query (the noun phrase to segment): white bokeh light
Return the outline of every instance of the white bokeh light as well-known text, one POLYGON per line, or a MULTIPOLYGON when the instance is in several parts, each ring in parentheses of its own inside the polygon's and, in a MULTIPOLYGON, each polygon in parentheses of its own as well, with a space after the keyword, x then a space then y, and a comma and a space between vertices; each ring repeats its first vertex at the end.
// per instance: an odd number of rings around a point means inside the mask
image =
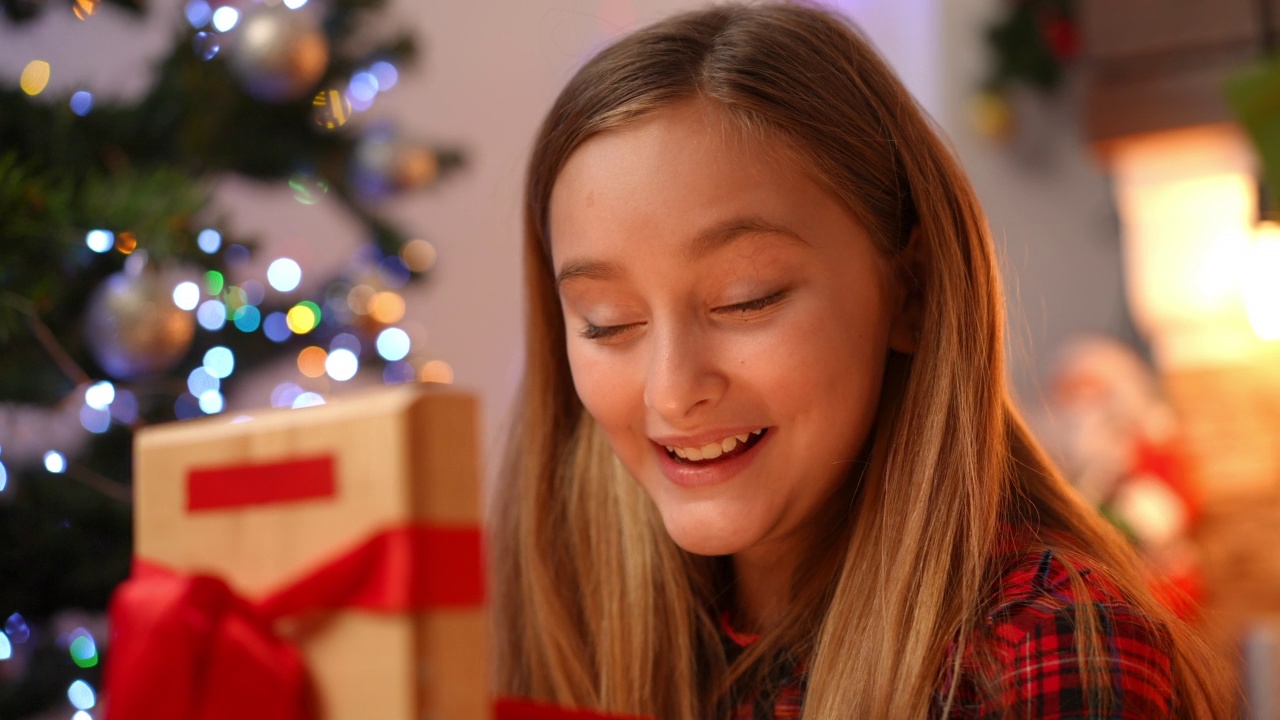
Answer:
POLYGON ((358 357, 348 349, 340 348, 328 354, 325 363, 326 373, 333 379, 339 381, 350 380, 357 373, 359 366, 358 357))
POLYGON ((183 310, 192 311, 198 306, 200 298, 200 288, 195 282, 189 281, 183 281, 176 286, 173 293, 173 299, 176 306, 183 310))
POLYGON ((295 260, 288 258, 279 258, 271 263, 267 272, 268 281, 273 288, 281 292, 288 292, 297 288, 301 281, 302 275, 301 267, 295 260))

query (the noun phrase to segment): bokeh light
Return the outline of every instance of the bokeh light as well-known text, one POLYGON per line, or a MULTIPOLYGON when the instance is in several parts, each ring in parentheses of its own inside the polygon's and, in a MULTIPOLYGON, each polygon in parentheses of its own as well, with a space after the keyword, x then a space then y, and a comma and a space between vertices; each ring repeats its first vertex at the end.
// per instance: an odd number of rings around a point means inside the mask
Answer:
POLYGON ((203 416, 198 399, 189 393, 184 393, 175 400, 174 409, 175 416, 180 420, 188 420, 198 418, 203 416))
POLYGON ((197 237, 197 244, 200 249, 207 254, 214 254, 221 248, 222 242, 222 236, 217 230, 209 228, 201 231, 197 237))
POLYGON ((388 385, 406 383, 415 379, 416 373, 413 365, 409 362, 403 360, 389 363, 383 368, 383 382, 388 385))
POLYGON ((41 60, 33 60, 26 65, 20 76, 20 87, 27 95, 34 96, 40 94, 47 86, 50 76, 50 66, 48 62, 41 60))
POLYGON ((386 92, 395 86, 398 81, 398 72, 394 66, 390 62, 384 61, 376 61, 370 67, 369 72, 376 78, 380 92, 386 92))
POLYGON ((6 619, 4 626, 4 631, 14 642, 23 643, 27 641, 30 637, 30 629, 24 617, 20 614, 15 612, 6 619))
POLYGON ((3 492, 7 486, 7 480, 8 472, 3 462, 0 460, 0 492, 3 492))
POLYGON ((110 428, 111 414, 109 408, 96 408, 86 405, 81 406, 79 416, 80 422, 83 428, 90 433, 99 434, 105 433, 110 428))
POLYGON ((329 353, 325 363, 325 372, 333 379, 340 382, 349 380, 357 374, 359 367, 359 361, 357 356, 348 349, 342 348, 329 353))
MULTIPOLYGON (((8 637, 0 632, 0 661, 10 659, 12 655, 12 645, 8 637)), ((1 486, 0 490, 4 489, 1 486)))
POLYGON ((351 288, 347 296, 347 303, 351 311, 359 315, 367 315, 373 298, 378 293, 370 286, 365 284, 361 284, 351 288))
POLYGON ((80 710, 87 710, 93 708, 96 703, 96 697, 92 687, 88 683, 83 680, 75 680, 69 687, 67 693, 68 698, 73 706, 80 710))
POLYGON ((77 710, 72 716, 71 720, 93 720, 92 716, 88 712, 81 710, 77 710))
POLYGON ((100 0, 73 0, 73 11, 77 19, 84 20, 93 15, 97 10, 100 0))
POLYGON ((200 29, 209 23, 212 18, 212 9, 206 0, 189 0, 185 7, 184 12, 186 19, 193 29, 200 29))
POLYGON ((43 459, 44 465, 47 471, 58 475, 66 471, 66 459, 62 454, 56 451, 50 450, 44 454, 43 459))
POLYGON ((345 125, 351 117, 352 104, 346 95, 339 90, 331 88, 316 94, 313 99, 313 120, 318 127, 327 130, 335 130, 345 125))
POLYGON ((301 395, 304 391, 300 386, 292 382, 285 382, 277 385, 273 390, 271 396, 271 403, 272 407, 281 408, 290 408, 297 397, 301 395))
POLYGON ((283 343, 291 337, 292 333, 289 327, 287 316, 281 312, 273 312, 264 319, 262 327, 265 335, 274 342, 279 343, 283 343))
POLYGON ((203 367, 212 377, 220 379, 226 378, 233 372, 235 365, 235 358, 233 352, 225 346, 215 346, 206 351, 203 357, 203 367))
POLYGON ((187 380, 187 387, 192 396, 197 397, 210 390, 216 390, 220 388, 220 380, 212 375, 204 366, 193 369, 189 374, 187 380))
POLYGON ((379 277, 388 288, 398 288, 404 285, 410 279, 410 270, 404 260, 398 255, 385 257, 379 264, 378 269, 379 277))
POLYGON ((96 644, 92 636, 86 630, 78 629, 68 649, 73 661, 79 668, 88 668, 96 666, 99 660, 96 644))
POLYGON ((93 102, 93 97, 91 93, 83 90, 74 93, 69 100, 69 104, 70 108, 75 115, 82 117, 86 115, 92 110, 93 102))
POLYGON ((347 94, 353 102, 371 103, 378 93, 379 87, 376 77, 368 71, 355 73, 351 78, 348 84, 347 94))
POLYGON ((317 406, 325 404, 325 399, 317 393, 313 392, 304 392, 297 397, 292 404, 292 409, 297 409, 317 406))
POLYGON ((192 41, 193 49, 197 57, 205 61, 211 60, 220 53, 221 46, 219 38, 216 34, 205 31, 200 31, 195 34, 192 41))
POLYGON ((373 296, 368 308, 369 314, 377 323, 390 324, 398 322, 404 317, 405 309, 405 302, 399 294, 388 291, 382 291, 373 296))
POLYGON ((217 390, 210 390, 203 393, 199 396, 199 405, 202 412, 210 415, 220 413, 224 408, 224 399, 222 394, 217 390))
POLYGON ((256 331, 261 324, 261 313, 258 308, 251 305, 246 305, 237 309, 233 314, 233 322, 237 329, 242 332, 249 333, 256 331))
POLYGON ((85 403, 89 406, 95 409, 105 409, 114 401, 116 393, 114 385, 111 382, 103 380, 93 384, 85 391, 85 403))
POLYGON ((328 355, 324 349, 317 346, 308 346, 299 352, 297 363, 300 372, 305 376, 312 378, 318 378, 324 375, 326 371, 325 367, 328 355))
POLYGON ((245 296, 245 301, 251 305, 257 305, 263 302, 265 298, 265 289, 262 283, 254 279, 250 279, 243 282, 240 286, 245 296))
POLYGON ((306 303, 300 303, 289 310, 286 317, 288 328, 295 334, 305 334, 315 329, 319 324, 320 318, 318 309, 314 309, 306 303))
POLYGON ((225 285, 225 278, 223 274, 216 270, 208 270, 205 274, 205 286, 206 292, 210 295, 218 295, 222 293, 225 285))
POLYGON ((356 336, 350 333, 340 333, 333 338, 329 344, 329 352, 340 349, 346 349, 358 356, 362 350, 362 344, 356 336))
POLYGON ((173 293, 173 300, 175 305, 181 309, 189 311, 195 309, 199 304, 201 295, 199 286, 195 282, 189 281, 183 281, 176 286, 173 293))
POLYGON ((432 383, 451 384, 454 379, 454 373, 452 368, 448 363, 441 360, 433 360, 424 364, 419 371, 419 380, 424 383, 432 383))
POLYGON ((279 292, 290 292, 297 288, 302 278, 302 271, 300 266, 294 259, 283 257, 272 262, 268 268, 267 277, 269 284, 279 292))
POLYGON ((297 173, 289 180, 289 184, 294 193, 294 199, 298 202, 305 205, 315 205, 328 191, 328 185, 325 181, 303 173, 297 173))
POLYGON ((237 244, 227 245, 224 256, 228 264, 233 265, 237 265, 245 263, 250 259, 251 254, 248 248, 243 245, 237 244))
POLYGON ((226 311, 225 306, 221 301, 215 299, 206 301, 200 305, 197 311, 197 321, 204 328, 211 331, 221 330, 224 326, 226 321, 226 311))
POLYGON ((93 251, 97 253, 106 253, 114 246, 115 240, 114 235, 110 230, 97 229, 89 231, 86 235, 86 245, 93 251))
POLYGON ((404 330, 396 327, 384 329, 377 337, 376 344, 379 355, 387 361, 398 361, 407 356, 411 348, 410 338, 404 330))
POLYGON ((284 0, 284 4, 288 9, 293 10, 299 9, 307 4, 308 0, 284 0))
POLYGON ((240 19, 240 13, 236 8, 225 5, 216 9, 212 14, 211 19, 213 26, 217 31, 225 33, 234 28, 238 23, 240 19))
POLYGON ((408 241, 401 247, 400 255, 409 269, 415 272, 425 272, 433 267, 437 258, 437 252, 433 245, 424 239, 419 238, 408 241))
POLYGON ((114 400, 110 407, 110 413, 113 419, 122 424, 131 425, 138 420, 138 405, 136 396, 132 391, 125 389, 119 389, 114 400))
POLYGON ((136 235, 130 231, 123 231, 116 235, 115 242, 115 249, 125 255, 129 255, 136 250, 138 243, 136 235))

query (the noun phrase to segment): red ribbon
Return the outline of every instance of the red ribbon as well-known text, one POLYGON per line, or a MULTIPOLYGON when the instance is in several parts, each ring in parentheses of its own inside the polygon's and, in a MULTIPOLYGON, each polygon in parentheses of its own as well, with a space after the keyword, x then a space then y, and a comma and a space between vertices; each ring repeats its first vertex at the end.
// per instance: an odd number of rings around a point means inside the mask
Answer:
POLYGON ((256 603, 241 598, 219 577, 182 574, 136 559, 133 576, 118 588, 111 602, 111 658, 106 670, 107 720, 308 720, 314 717, 304 664, 298 650, 277 636, 271 626, 273 620, 319 610, 350 608, 392 613, 423 609, 475 607, 484 601, 481 539, 478 529, 407 526, 379 533, 360 545, 256 603))

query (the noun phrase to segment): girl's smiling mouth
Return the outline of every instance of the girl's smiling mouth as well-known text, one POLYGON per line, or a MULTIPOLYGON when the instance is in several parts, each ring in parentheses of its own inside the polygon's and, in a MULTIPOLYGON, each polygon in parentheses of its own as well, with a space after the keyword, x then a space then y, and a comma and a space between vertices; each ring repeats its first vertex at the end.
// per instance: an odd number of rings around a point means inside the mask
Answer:
POLYGON ((768 428, 762 428, 743 433, 730 435, 720 440, 704 444, 685 446, 663 445, 669 456, 676 461, 691 464, 702 464, 722 459, 726 460, 748 452, 753 447, 762 439, 768 428))

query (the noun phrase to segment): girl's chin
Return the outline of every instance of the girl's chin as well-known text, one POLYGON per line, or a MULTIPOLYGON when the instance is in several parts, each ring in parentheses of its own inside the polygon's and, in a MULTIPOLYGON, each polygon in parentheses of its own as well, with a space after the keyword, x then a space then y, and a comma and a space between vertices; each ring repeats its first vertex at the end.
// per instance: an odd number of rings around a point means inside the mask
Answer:
POLYGON ((741 528, 716 527, 719 523, 699 522, 695 520, 676 522, 664 517, 664 524, 673 542, 682 549, 692 554, 704 556, 721 556, 735 554, 752 545, 741 528))

